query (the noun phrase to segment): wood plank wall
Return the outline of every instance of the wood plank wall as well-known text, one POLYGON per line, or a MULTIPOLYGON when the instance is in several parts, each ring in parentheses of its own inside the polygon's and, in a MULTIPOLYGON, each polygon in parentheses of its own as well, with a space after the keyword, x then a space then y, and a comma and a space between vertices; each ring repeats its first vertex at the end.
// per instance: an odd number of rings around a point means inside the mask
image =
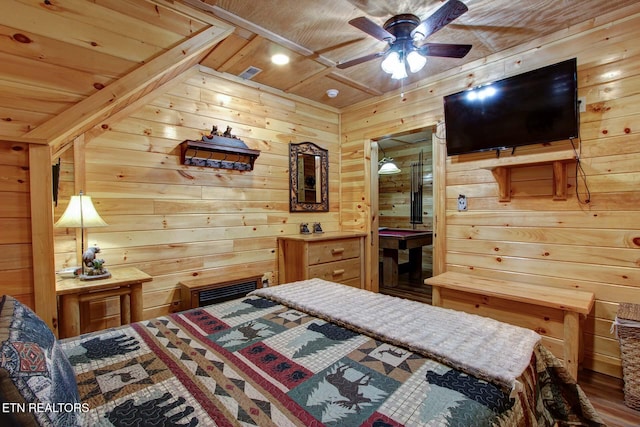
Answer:
POLYGON ((20 137, 66 110, 75 104, 126 75, 141 64, 146 63, 192 35, 217 22, 198 13, 188 16, 172 9, 172 5, 165 5, 143 0, 96 2, 70 1, 60 5, 54 2, 5 0, 0 5, 0 28, 4 42, 0 46, 0 58, 2 65, 0 72, 0 111, 3 118, 0 122, 0 135, 20 137))
MULTIPOLYGON (((423 230, 433 230, 433 183, 432 152, 431 141, 401 145, 384 149, 385 154, 394 159, 394 163, 402 170, 399 174, 378 176, 378 196, 379 227, 414 229, 423 230), (411 212, 411 164, 418 161, 420 151, 422 152, 423 162, 422 182, 423 186, 423 224, 410 224, 411 212)), ((423 265, 422 270, 428 272, 432 271, 432 246, 426 246, 422 249, 423 254, 422 261, 423 265)), ((399 254, 401 262, 408 262, 408 251, 403 251, 399 254)))
MULTIPOLYGON (((298 234, 300 222, 321 222, 325 231, 339 231, 340 183, 339 114, 336 110, 263 88, 223 78, 212 70, 188 71, 183 81, 121 121, 85 134, 86 194, 91 195, 98 210, 109 227, 88 230, 87 244, 99 246, 108 266, 125 265, 136 266, 154 277, 153 281, 144 285, 144 317, 148 318, 179 309, 180 298, 178 285, 181 280, 196 277, 220 278, 226 274, 245 270, 247 275, 261 274, 272 283, 277 282, 276 241, 278 236, 298 234), (329 193, 330 211, 325 213, 289 213, 288 144, 309 141, 329 150, 329 193), (213 125, 223 130, 228 127, 251 148, 261 150, 253 171, 241 171, 185 166, 181 165, 179 145, 184 139, 199 139, 210 131, 213 125)), ((74 264, 75 239, 63 230, 56 230, 56 268, 74 264)), ((91 329, 117 324, 117 305, 96 303, 92 308, 91 329)), ((55 213, 57 220, 73 190, 73 170, 64 169, 65 178, 62 183, 60 208, 55 213)), ((63 165, 73 165, 72 157, 62 159, 63 165)))
MULTIPOLYGON (((579 96, 586 97, 587 112, 581 114, 580 134, 582 163, 590 193, 590 204, 581 203, 576 194, 585 199, 585 183, 576 177, 575 169, 570 168, 567 201, 553 201, 551 197, 551 171, 549 167, 523 167, 514 170, 511 203, 498 203, 498 187, 490 171, 481 168, 480 156, 463 156, 441 159, 442 168, 436 170, 434 181, 443 180, 444 196, 436 201, 436 221, 445 222, 446 242, 443 235, 435 241, 446 260, 446 269, 505 279, 513 279, 561 287, 586 289, 595 293, 597 302, 585 323, 585 368, 621 377, 620 347, 609 329, 620 301, 640 302, 640 64, 640 8, 639 4, 593 21, 583 23, 517 48, 488 57, 469 66, 440 75, 406 89, 403 99, 396 95, 346 109, 342 116, 343 220, 347 228, 370 231, 376 220, 367 186, 370 167, 370 139, 381 136, 437 124, 439 138, 444 136, 442 96, 476 85, 534 69, 573 57, 578 61, 579 96), (469 211, 460 213, 455 209, 458 193, 468 197, 469 211)), ((518 150, 518 154, 568 149, 565 144, 555 144, 550 147, 534 147, 518 150)), ((538 327, 545 328, 544 320, 540 318, 538 327)))
POLYGON ((0 142, 0 201, 0 231, 0 290, 0 294, 12 295, 35 310, 35 302, 33 280, 33 268, 31 222, 30 185, 29 172, 29 144, 0 142))

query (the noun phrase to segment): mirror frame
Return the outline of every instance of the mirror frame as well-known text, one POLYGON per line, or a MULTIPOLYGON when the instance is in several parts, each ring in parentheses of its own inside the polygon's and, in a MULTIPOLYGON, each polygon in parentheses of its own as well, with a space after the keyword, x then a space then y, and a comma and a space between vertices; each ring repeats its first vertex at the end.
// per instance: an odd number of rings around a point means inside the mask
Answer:
POLYGON ((304 142, 300 143, 289 143, 289 172, 290 194, 290 212, 325 212, 329 211, 328 191, 328 150, 322 148, 311 142, 304 142), (298 200, 298 155, 306 154, 320 157, 320 170, 321 176, 319 180, 321 187, 321 201, 317 203, 302 202, 298 200))

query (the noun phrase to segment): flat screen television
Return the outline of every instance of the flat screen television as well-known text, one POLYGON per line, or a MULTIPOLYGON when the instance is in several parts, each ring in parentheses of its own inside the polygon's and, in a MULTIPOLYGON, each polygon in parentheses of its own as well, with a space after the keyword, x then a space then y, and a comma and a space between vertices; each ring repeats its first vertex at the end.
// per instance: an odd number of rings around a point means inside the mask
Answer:
POLYGON ((505 149, 531 144, 544 143, 578 137, 579 113, 577 94, 577 69, 576 58, 562 62, 443 97, 446 128, 446 146, 448 156, 480 151, 505 149))

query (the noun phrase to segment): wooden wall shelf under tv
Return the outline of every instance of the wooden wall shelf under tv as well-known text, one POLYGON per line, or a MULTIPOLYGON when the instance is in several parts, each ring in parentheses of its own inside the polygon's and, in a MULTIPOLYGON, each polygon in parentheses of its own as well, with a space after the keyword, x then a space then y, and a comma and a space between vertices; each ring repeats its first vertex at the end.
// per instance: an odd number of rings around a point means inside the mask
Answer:
POLYGON ((529 155, 500 158, 480 161, 482 163, 481 168, 491 170, 494 177, 498 185, 500 202, 511 202, 511 169, 515 167, 526 167, 544 165, 551 165, 553 169, 553 200, 567 200, 567 165, 572 162, 576 161, 575 152, 556 152, 554 153, 533 154, 529 155))

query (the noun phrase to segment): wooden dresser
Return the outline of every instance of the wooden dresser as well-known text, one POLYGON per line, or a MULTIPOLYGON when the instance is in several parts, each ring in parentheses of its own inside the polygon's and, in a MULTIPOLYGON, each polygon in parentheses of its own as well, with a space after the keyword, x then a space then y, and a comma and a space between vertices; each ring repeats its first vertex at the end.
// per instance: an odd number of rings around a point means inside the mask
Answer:
POLYGON ((364 241, 366 234, 357 232, 326 232, 321 234, 299 235, 278 238, 278 253, 279 283, 285 283, 312 278, 319 278, 360 288, 364 288, 364 241))

